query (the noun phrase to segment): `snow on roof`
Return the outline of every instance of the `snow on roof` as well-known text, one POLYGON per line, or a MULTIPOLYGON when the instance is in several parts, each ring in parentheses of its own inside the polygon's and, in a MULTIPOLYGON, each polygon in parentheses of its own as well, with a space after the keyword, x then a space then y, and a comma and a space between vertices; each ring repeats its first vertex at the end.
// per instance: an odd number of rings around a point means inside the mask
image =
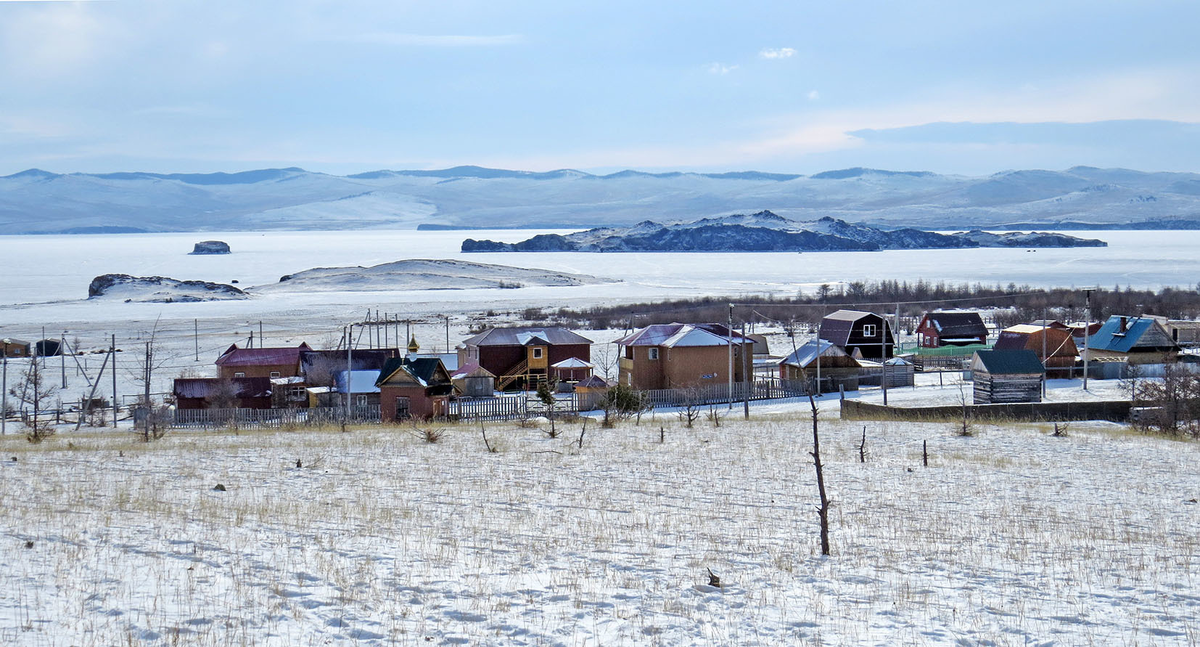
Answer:
POLYGON ((588 362, 578 358, 573 357, 551 365, 552 368, 565 369, 594 368, 594 364, 588 362))
POLYGON ((506 328, 493 328, 464 340, 464 345, 485 346, 504 346, 523 345, 527 342, 520 341, 519 336, 523 333, 537 333, 551 345, 592 344, 591 340, 561 327, 510 327, 506 328))
POLYGON ((799 347, 791 354, 781 360, 780 364, 796 366, 803 368, 808 366, 816 360, 818 352, 818 342, 820 347, 820 355, 823 357, 846 356, 846 352, 838 346, 824 339, 807 342, 799 347))
POLYGON ((730 333, 727 327, 721 324, 711 323, 692 324, 673 323, 669 324, 653 324, 619 339, 615 343, 625 346, 650 346, 683 347, 727 345, 731 342, 741 344, 742 336, 736 332, 730 333))
POLYGON ((271 384, 275 386, 284 386, 292 384, 299 384, 305 382, 305 378, 301 376, 294 376, 290 377, 270 378, 271 384))
POLYGON ((228 349, 216 360, 215 364, 219 366, 253 366, 276 365, 299 365, 300 352, 313 350, 305 342, 296 347, 252 348, 241 348, 234 344, 228 349))
MULTIPOLYGON (((350 386, 350 394, 360 394, 379 393, 380 389, 375 384, 379 377, 381 371, 375 370, 357 370, 351 371, 350 386)), ((337 391, 340 393, 346 393, 346 371, 341 371, 336 374, 337 391)))

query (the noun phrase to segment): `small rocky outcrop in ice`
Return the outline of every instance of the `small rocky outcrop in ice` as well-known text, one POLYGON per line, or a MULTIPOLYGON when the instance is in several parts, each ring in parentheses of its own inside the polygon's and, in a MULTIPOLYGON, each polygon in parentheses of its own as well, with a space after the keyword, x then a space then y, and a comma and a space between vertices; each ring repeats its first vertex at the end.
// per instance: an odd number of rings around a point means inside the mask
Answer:
POLYGON ((195 243, 194 248, 191 254, 196 255, 228 254, 231 253, 229 245, 222 241, 211 240, 209 241, 203 241, 195 243))
POLYGON ((152 303, 191 302, 244 299, 249 298, 245 292, 230 285, 204 281, 188 280, 182 281, 161 276, 137 277, 125 274, 107 274, 95 277, 88 287, 88 298, 119 298, 129 302, 148 302, 152 303))

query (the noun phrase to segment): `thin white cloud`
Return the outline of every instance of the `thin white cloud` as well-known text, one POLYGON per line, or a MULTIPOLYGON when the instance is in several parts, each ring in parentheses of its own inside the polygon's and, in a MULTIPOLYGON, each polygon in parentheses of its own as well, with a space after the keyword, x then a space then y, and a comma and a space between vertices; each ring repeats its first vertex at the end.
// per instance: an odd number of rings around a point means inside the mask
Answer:
POLYGON ((798 52, 794 49, 789 47, 785 47, 781 48, 765 48, 759 52, 759 56, 764 59, 783 59, 792 57, 798 52))
POLYGON ((706 66, 706 69, 709 73, 720 76, 726 75, 740 67, 737 65, 726 65, 714 62, 706 66))
POLYGON ((512 45, 524 42, 524 36, 519 34, 489 35, 437 35, 385 32, 374 32, 350 36, 344 40, 352 42, 383 45, 425 47, 483 47, 512 45))
POLYGON ((818 91, 814 89, 807 93, 807 98, 811 101, 815 101, 819 99, 820 95, 818 91))

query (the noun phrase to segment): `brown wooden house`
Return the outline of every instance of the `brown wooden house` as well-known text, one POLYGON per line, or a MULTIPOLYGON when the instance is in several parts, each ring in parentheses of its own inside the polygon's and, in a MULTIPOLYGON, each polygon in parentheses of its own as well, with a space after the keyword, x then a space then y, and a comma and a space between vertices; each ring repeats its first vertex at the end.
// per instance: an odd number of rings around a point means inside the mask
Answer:
POLYGON ((1075 342, 1068 326, 1054 327, 1027 324, 1022 324, 1009 327, 1001 331, 994 346, 994 350, 1026 350, 1033 351, 1045 366, 1048 378, 1056 378, 1063 379, 1070 378, 1079 355, 1075 342))
POLYGON ((303 351, 312 351, 311 347, 302 342, 299 346, 280 348, 241 348, 236 344, 231 345, 215 362, 221 378, 282 378, 300 375, 300 356, 303 351))
POLYGON ((923 348, 938 348, 948 346, 964 346, 987 343, 988 331, 981 317, 977 312, 959 311, 935 311, 924 315, 917 329, 918 345, 923 348))
POLYGON ((31 342, 9 338, 4 338, 0 340, 0 356, 11 358, 22 358, 29 357, 31 352, 31 342))
POLYGON ((446 416, 448 399, 453 390, 451 376, 439 358, 421 358, 414 360, 395 358, 387 362, 382 370, 376 383, 380 390, 381 419, 385 421, 400 421, 412 418, 426 419, 446 416))
POLYGON ((713 323, 693 324, 672 323, 651 325, 636 331, 616 341, 620 348, 619 383, 639 390, 672 389, 727 384, 729 380, 729 358, 731 346, 733 355, 733 381, 742 382, 752 375, 753 341, 729 330, 725 325, 713 323))
POLYGON ((574 358, 587 362, 591 359, 591 340, 560 327, 510 327, 506 328, 492 328, 469 338, 462 343, 459 350, 459 366, 474 364, 496 375, 496 388, 500 390, 531 390, 551 378, 551 365, 574 358))
POLYGON ((260 377, 246 378, 228 378, 227 384, 223 384, 224 378, 179 378, 174 380, 173 393, 177 409, 185 410, 194 409, 206 409, 222 405, 220 401, 230 397, 234 408, 267 409, 272 408, 272 386, 269 378, 260 377), (221 393, 227 389, 229 393, 221 393))

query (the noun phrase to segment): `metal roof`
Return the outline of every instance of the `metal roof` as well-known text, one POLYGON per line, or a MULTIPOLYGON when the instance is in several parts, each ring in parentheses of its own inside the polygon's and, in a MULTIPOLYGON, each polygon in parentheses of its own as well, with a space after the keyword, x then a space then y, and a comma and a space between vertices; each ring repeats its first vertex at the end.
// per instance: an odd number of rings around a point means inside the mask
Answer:
POLYGON ((534 334, 543 339, 550 345, 565 345, 586 344, 590 345, 592 341, 567 329, 559 327, 508 327, 504 328, 492 328, 464 340, 463 344, 478 346, 524 346, 534 334))
POLYGON ((731 332, 724 324, 713 323, 686 324, 677 322, 669 324, 654 324, 636 331, 613 342, 623 346, 655 346, 678 347, 727 345, 731 342, 742 343, 742 336, 736 331, 731 332))
POLYGON ((978 336, 987 337, 987 328, 978 312, 964 311, 936 311, 925 314, 925 317, 929 319, 942 338, 952 337, 961 338, 972 338, 978 336))
POLYGON ((975 357, 983 368, 990 374, 1041 374, 1046 371, 1036 353, 1030 350, 983 350, 975 352, 975 357))
MULTIPOLYGON (((399 356, 399 350, 394 348, 384 349, 355 349, 350 352, 351 366, 352 370, 381 370, 387 359, 399 356)), ((334 369, 345 370, 347 358, 346 350, 305 350, 300 353, 299 360, 302 373, 307 375, 315 363, 322 360, 327 360, 334 369)))
POLYGON ((282 348, 241 348, 234 344, 221 355, 214 363, 219 366, 255 366, 278 365, 299 365, 301 351, 312 351, 308 344, 302 342, 299 346, 282 348))
MULTIPOLYGON (((178 398, 207 399, 216 393, 218 386, 222 380, 218 378, 179 378, 174 380, 173 394, 178 398)), ((242 398, 255 398, 270 397, 272 393, 271 388, 270 378, 232 378, 228 381, 232 384, 235 397, 242 398)))
MULTIPOLYGON (((362 394, 379 393, 380 389, 376 384, 381 372, 377 370, 355 370, 350 372, 350 394, 362 394)), ((346 393, 346 371, 341 371, 336 374, 336 388, 338 393, 346 393)))
POLYGON ((578 358, 573 357, 551 365, 552 368, 565 369, 594 368, 594 364, 590 363, 578 358))
POLYGON ((802 368, 806 368, 816 360, 818 351, 818 342, 820 346, 820 356, 825 357, 835 357, 848 356, 846 352, 836 345, 826 340, 821 339, 807 342, 798 348, 791 354, 781 360, 780 364, 795 366, 802 368))
POLYGON ((1138 345, 1144 336, 1153 331, 1159 332, 1168 345, 1154 346, 1143 346, 1148 349, 1156 348, 1171 349, 1179 348, 1171 339, 1169 334, 1155 319, 1148 317, 1135 317, 1116 315, 1112 315, 1100 328, 1097 332, 1089 337, 1087 341, 1087 347, 1092 350, 1104 350, 1116 352, 1128 352, 1138 345), (1122 332, 1122 319, 1126 324, 1122 332))
POLYGON ((854 322, 868 316, 879 316, 872 312, 842 309, 825 316, 824 319, 829 319, 854 322))
POLYGON ((449 380, 438 380, 439 368, 449 378, 449 373, 445 371, 440 359, 435 357, 425 357, 412 360, 405 358, 390 358, 378 375, 376 383, 381 384, 399 371, 403 371, 407 373, 423 386, 430 386, 440 384, 449 380))

